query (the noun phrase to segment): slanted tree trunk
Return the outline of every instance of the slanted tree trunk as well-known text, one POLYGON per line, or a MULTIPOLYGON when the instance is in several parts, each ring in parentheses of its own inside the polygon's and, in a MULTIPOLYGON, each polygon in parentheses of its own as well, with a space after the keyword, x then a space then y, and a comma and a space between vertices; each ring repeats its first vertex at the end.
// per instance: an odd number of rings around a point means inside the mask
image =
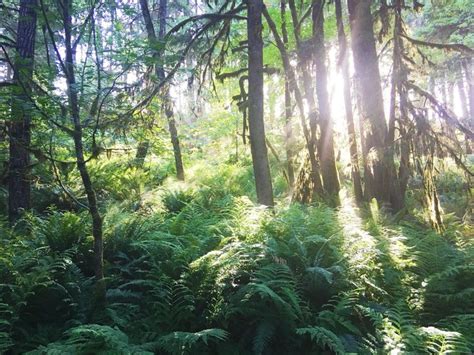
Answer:
POLYGON ((316 94, 318 99, 320 136, 318 150, 320 158, 321 172, 325 192, 333 199, 338 200, 338 195, 340 187, 334 152, 333 123, 331 116, 327 86, 326 50, 324 40, 324 0, 313 0, 312 23, 313 21, 313 39, 315 54, 314 58, 316 69, 316 94))
MULTIPOLYGON (((308 52, 307 47, 302 44, 300 32, 301 28, 299 20, 297 7, 294 0, 288 0, 289 9, 291 14, 293 29, 297 50, 298 63, 297 68, 300 74, 304 90, 304 97, 308 107, 308 111, 309 130, 306 129, 306 125, 303 105, 302 101, 300 110, 303 120, 302 125, 306 135, 308 153, 310 165, 310 180, 300 180, 298 177, 298 188, 305 184, 305 181, 309 181, 312 186, 311 195, 311 201, 317 196, 324 196, 323 182, 321 181, 320 170, 320 165, 317 156, 317 113, 313 83, 311 79, 311 75, 307 75, 311 72, 311 52, 308 52)), ((296 87, 296 74, 295 76, 295 89, 296 87)), ((300 177, 306 175, 299 173, 300 177)), ((299 92, 295 91, 295 96, 299 92)), ((297 103, 298 98, 296 97, 297 103)))
MULTIPOLYGON (((279 34, 275 23, 265 7, 264 8, 263 15, 265 16, 278 48, 282 59, 285 76, 285 80, 288 84, 289 89, 294 95, 294 99, 299 112, 299 115, 308 154, 308 164, 304 163, 301 169, 306 171, 301 171, 296 179, 293 200, 304 203, 313 201, 314 193, 322 194, 322 184, 319 173, 319 167, 316 156, 316 152, 314 144, 314 140, 306 122, 303 95, 297 82, 295 72, 290 64, 290 58, 284 42, 279 34), (299 198, 304 195, 304 199, 299 198)), ((294 1, 290 0, 290 8, 294 5, 294 1)), ((294 37, 298 38, 298 33, 296 32, 294 37)))
MULTIPOLYGON (((179 180, 185 180, 184 168, 182 158, 180 143, 173 111, 172 108, 172 103, 170 94, 169 85, 166 85, 162 91, 163 109, 167 119, 175 162, 176 173, 179 180)), ((159 28, 158 37, 157 37, 149 9, 147 0, 140 0, 140 4, 147 32, 148 39, 151 45, 156 46, 159 40, 163 40, 166 34, 166 28, 167 8, 168 4, 167 0, 160 0, 159 7, 159 28)), ((155 73, 158 80, 162 81, 165 77, 163 59, 159 52, 156 50, 153 56, 155 61, 155 73)))
POLYGON ((428 157, 423 167, 420 160, 418 160, 418 169, 422 179, 423 189, 424 194, 423 199, 423 203, 425 207, 427 214, 427 220, 436 231, 441 232, 445 229, 442 217, 442 209, 440 203, 439 198, 436 187, 433 173, 434 169, 433 159, 433 155, 432 153, 428 155, 428 157))
MULTIPOLYGON (((185 177, 184 168, 182 159, 181 148, 177 129, 173 111, 169 85, 167 85, 163 91, 164 110, 168 121, 168 126, 172 143, 175 162, 176 173, 178 179, 184 181, 185 177)), ((168 0, 160 0, 159 17, 159 40, 163 40, 166 34, 166 25, 168 0)), ((158 78, 162 81, 165 77, 163 60, 161 57, 161 62, 158 68, 158 78)))
POLYGON ((365 187, 365 194, 368 199, 375 197, 380 203, 391 204, 391 197, 396 195, 393 182, 394 163, 389 152, 392 142, 386 142, 387 136, 387 129, 383 104, 382 90, 373 27, 373 18, 370 10, 371 0, 349 0, 348 3, 350 19, 353 57, 360 93, 361 107, 361 117, 365 131, 365 146, 368 156, 364 167, 365 187))
POLYGON ((181 149, 178 133, 171 105, 171 102, 168 90, 164 90, 168 92, 166 95, 168 98, 166 105, 165 111, 168 121, 168 126, 171 138, 175 163, 176 172, 178 180, 184 181, 185 179, 184 167, 183 165, 181 149))
POLYGON ((31 82, 33 74, 37 16, 36 14, 37 0, 20 0, 17 36, 15 64, 14 73, 14 82, 18 90, 14 95, 12 99, 12 119, 8 124, 10 140, 9 150, 10 154, 9 159, 8 190, 8 209, 9 221, 13 224, 21 215, 22 210, 26 210, 30 208, 31 203, 30 198, 31 190, 29 172, 30 158, 29 151, 31 136, 30 122, 32 114, 28 104, 31 92, 31 82))
POLYGON ((335 6, 337 27, 339 50, 339 62, 342 73, 344 85, 344 100, 350 151, 351 158, 351 173, 355 198, 357 202, 361 202, 363 199, 363 193, 359 165, 359 161, 357 144, 355 128, 352 105, 351 86, 347 48, 347 43, 342 15, 342 11, 341 0, 335 0, 335 6))
POLYGON ((263 51, 262 28, 262 12, 264 4, 262 0, 256 0, 248 2, 247 32, 248 34, 248 71, 249 79, 248 95, 249 129, 251 150, 258 202, 264 205, 273 206, 273 199, 272 184, 269 166, 266 142, 265 137, 263 98, 263 51))
POLYGON ((100 303, 105 301, 105 287, 103 269, 103 242, 102 219, 99 210, 96 196, 85 159, 84 155, 83 136, 83 130, 80 117, 80 111, 78 93, 78 87, 75 76, 75 59, 72 41, 72 0, 63 0, 62 7, 62 17, 64 29, 65 47, 65 57, 64 66, 68 95, 68 104, 74 128, 72 134, 75 148, 76 164, 82 180, 83 185, 88 201, 88 209, 92 219, 92 233, 94 240, 94 271, 98 287, 97 290, 100 303))

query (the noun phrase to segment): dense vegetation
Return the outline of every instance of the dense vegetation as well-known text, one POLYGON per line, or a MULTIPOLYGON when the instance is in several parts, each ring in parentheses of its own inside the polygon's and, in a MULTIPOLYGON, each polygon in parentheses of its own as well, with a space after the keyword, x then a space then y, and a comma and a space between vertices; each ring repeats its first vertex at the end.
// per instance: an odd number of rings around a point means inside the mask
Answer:
POLYGON ((352 0, 346 1, 300 0, 132 1, 13 0, 0 2, 0 160, 0 353, 13 354, 437 354, 474 352, 474 228, 472 224, 474 86, 472 77, 473 15, 469 0, 419 2, 352 0))

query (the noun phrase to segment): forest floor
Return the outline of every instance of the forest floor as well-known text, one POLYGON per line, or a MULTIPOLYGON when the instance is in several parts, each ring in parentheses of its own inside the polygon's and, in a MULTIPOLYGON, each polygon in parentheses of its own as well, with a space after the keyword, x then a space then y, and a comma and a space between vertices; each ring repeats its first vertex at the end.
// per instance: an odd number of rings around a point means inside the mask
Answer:
POLYGON ((186 184, 170 178, 156 180, 160 174, 153 165, 145 169, 131 168, 125 161, 112 160, 92 166, 99 197, 103 202, 105 245, 104 253, 107 290, 106 305, 95 305, 89 216, 85 212, 51 209, 42 214, 31 214, 13 233, 5 226, 1 234, 0 269, 2 282, 0 286, 0 352, 42 354, 151 354, 233 354, 402 353, 468 353, 474 350, 474 245, 472 226, 451 214, 445 216, 447 230, 441 235, 430 229, 416 212, 392 216, 373 203, 358 207, 352 199, 349 185, 341 191, 341 206, 333 209, 321 203, 308 206, 287 203, 280 182, 275 181, 275 191, 282 191, 274 211, 255 205, 248 196, 254 196, 250 164, 221 163, 212 168, 205 162, 189 169, 186 184))

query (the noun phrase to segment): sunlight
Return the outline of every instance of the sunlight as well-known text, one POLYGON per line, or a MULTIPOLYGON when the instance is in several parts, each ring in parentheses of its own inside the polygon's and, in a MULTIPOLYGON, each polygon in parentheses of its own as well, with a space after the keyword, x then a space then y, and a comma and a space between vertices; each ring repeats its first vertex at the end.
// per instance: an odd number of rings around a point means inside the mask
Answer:
POLYGON ((471 354, 474 350, 474 251, 472 216, 473 136, 470 118, 474 113, 472 77, 474 38, 465 35, 473 13, 469 1, 373 2, 363 0, 305 1, 160 0, 78 1, 0 0, 0 354, 425 354, 471 354), (339 47, 347 49, 347 62, 339 63, 339 47))
POLYGON ((350 256, 350 260, 354 267, 361 267, 368 263, 369 259, 374 257, 376 252, 375 247, 376 243, 374 237, 364 229, 364 222, 361 217, 359 210, 351 194, 346 188, 342 188, 339 195, 340 197, 341 205, 338 210, 338 219, 341 225, 343 231, 345 246, 349 251, 347 255, 350 256))

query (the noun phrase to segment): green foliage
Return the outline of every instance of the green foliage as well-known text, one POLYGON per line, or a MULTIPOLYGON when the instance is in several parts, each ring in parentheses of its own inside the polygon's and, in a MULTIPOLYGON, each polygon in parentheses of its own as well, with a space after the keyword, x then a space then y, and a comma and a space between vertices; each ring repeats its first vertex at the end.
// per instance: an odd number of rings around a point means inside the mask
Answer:
POLYGON ((322 348, 326 348, 330 349, 333 353, 338 354, 342 354, 346 353, 343 345, 341 341, 336 334, 325 328, 319 327, 306 327, 297 329, 297 335, 307 335, 317 344, 322 348))
POLYGON ((211 342, 217 342, 224 341, 228 338, 228 333, 221 329, 206 329, 201 331, 193 333, 189 332, 175 332, 161 337, 158 341, 158 347, 161 348, 171 354, 195 354, 195 348, 201 342, 207 345, 211 342))
POLYGON ((473 350, 473 246, 462 232, 463 224, 456 224, 442 237, 411 218, 394 225, 373 203, 364 220, 350 203, 336 210, 323 205, 307 206, 277 206, 273 211, 254 205, 238 182, 247 172, 247 167, 227 164, 213 172, 191 175, 191 183, 165 181, 163 185, 141 195, 142 204, 132 210, 130 200, 109 201, 104 221, 104 252, 107 280, 106 307, 96 308, 92 284, 91 256, 86 215, 52 210, 43 216, 29 216, 22 236, 3 227, 2 241, 6 247, 0 250, 0 274, 2 278, 0 297, 0 348, 4 351, 39 354, 72 353, 137 353, 202 354, 339 353, 376 353, 401 352, 424 353, 468 352, 473 350), (224 182, 221 173, 231 180, 224 182))
POLYGON ((68 353, 81 354, 131 354, 144 355, 153 354, 153 352, 145 351, 142 347, 129 344, 128 338, 124 333, 117 329, 108 326, 93 324, 86 324, 70 329, 63 335, 66 339, 40 347, 36 350, 28 352, 29 355, 56 355, 68 353))
POLYGON ((102 195, 102 198, 112 198, 120 201, 126 199, 135 200, 139 200, 140 195, 144 192, 145 184, 151 184, 151 177, 149 172, 133 165, 132 161, 113 159, 115 160, 96 160, 93 164, 89 164, 89 168, 94 187, 98 193, 102 195))
POLYGON ((162 199, 164 206, 168 212, 173 213, 179 213, 188 203, 192 201, 193 197, 192 191, 176 190, 174 191, 168 191, 162 199))
POLYGON ((82 243, 86 236, 86 232, 88 223, 86 218, 82 215, 77 214, 70 212, 59 212, 51 210, 46 219, 32 216, 31 218, 30 225, 33 235, 44 240, 51 250, 58 252, 63 252, 76 246, 82 243))
MULTIPOLYGON (((141 7, 134 2, 68 2, 73 25, 72 38, 81 63, 75 63, 77 86, 64 89, 64 62, 53 53, 65 46, 62 2, 40 5, 37 29, 44 29, 44 36, 37 36, 32 91, 27 101, 17 96, 22 90, 5 65, 15 55, 16 1, 0 1, 0 36, 2 41, 0 109, 1 136, 0 237, 0 354, 297 354, 474 353, 474 245, 469 213, 471 192, 462 172, 447 166, 439 175, 436 182, 447 228, 442 235, 428 229, 417 217, 418 176, 410 176, 408 214, 389 217, 375 199, 358 208, 347 194, 337 209, 318 203, 306 206, 291 203, 286 175, 288 153, 293 153, 295 169, 302 158, 303 136, 298 118, 309 119, 291 102, 291 123, 286 121, 283 96, 285 77, 280 53, 267 23, 263 24, 265 76, 265 127, 276 206, 271 209, 255 204, 256 195, 247 124, 241 117, 247 103, 248 69, 245 2, 209 0, 199 2, 169 1, 167 24, 183 20, 180 28, 159 41, 145 40, 145 28, 140 29, 141 7), (12 228, 5 222, 9 149, 2 132, 11 133, 9 123, 20 107, 31 114, 31 170, 33 210, 12 228), (77 150, 71 139, 82 128, 83 153, 103 219, 105 291, 105 303, 97 297, 94 280, 91 229, 82 177, 76 167, 77 150), (186 182, 176 181, 167 125, 172 117, 177 124, 186 173, 186 182), (72 89, 77 89, 80 125, 72 130, 71 112, 72 89), (161 92, 153 91, 160 80, 155 73, 162 63, 165 74, 174 73, 161 92), (218 81, 215 74, 238 72, 239 80, 218 81), (147 157, 136 157, 137 144, 147 142, 147 157), (58 45, 50 42, 49 26, 58 45), (236 4, 238 12, 224 13, 236 4)), ((299 1, 282 16, 280 0, 264 1, 279 31, 286 17, 289 61, 304 99, 302 111, 321 110, 308 104, 312 90, 301 78, 313 81, 311 58, 313 37, 313 1, 299 1)), ((474 44, 472 6, 470 0, 435 0, 425 3, 424 14, 404 16, 404 30, 412 37, 411 21, 423 24, 413 37, 446 43, 474 44)), ((396 136, 402 139, 414 132, 441 136, 437 124, 420 124, 420 115, 428 112, 422 103, 405 107, 416 119, 417 126, 401 128, 411 120, 396 120, 396 136)), ((340 106, 337 51, 327 46, 328 95, 340 106)), ((324 6, 326 42, 334 42, 337 32, 332 2, 324 6)), ((436 54, 426 48, 427 59, 452 67, 460 65, 458 52, 436 54)), ((347 152, 338 144, 347 137, 335 142, 338 168, 349 170, 347 152)), ((418 66, 412 54, 422 51, 404 39, 403 61, 418 66)), ((337 140, 346 129, 335 107, 330 107, 337 140)), ((378 23, 386 12, 391 16, 394 4, 373 11, 378 23)), ((456 152, 463 150, 454 131, 448 145, 456 152)), ((395 42, 383 35, 386 45, 380 52, 386 58, 395 42)), ((432 77, 458 84, 442 70, 432 77)), ((408 144, 413 152, 424 151, 416 144, 408 144)), ((396 67, 381 65, 382 75, 396 67)), ((149 1, 151 16, 156 16, 156 6, 149 1)), ((324 137, 321 124, 314 136, 324 137)), ((316 144, 319 153, 326 142, 316 144)), ((398 140, 393 153, 399 156, 398 140)), ((298 90, 292 86, 291 100, 298 90)))

